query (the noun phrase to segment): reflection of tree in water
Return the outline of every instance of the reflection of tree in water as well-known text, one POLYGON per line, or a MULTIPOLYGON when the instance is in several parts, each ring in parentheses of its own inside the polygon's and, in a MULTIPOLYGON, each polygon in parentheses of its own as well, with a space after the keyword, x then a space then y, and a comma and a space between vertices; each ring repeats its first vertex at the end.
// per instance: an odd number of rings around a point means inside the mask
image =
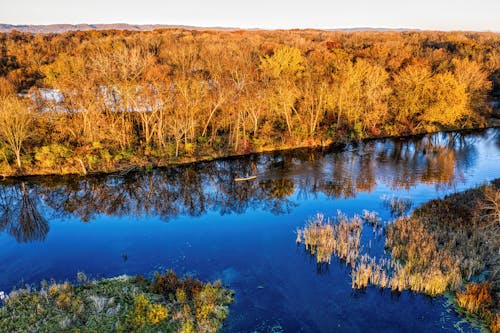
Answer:
POLYGON ((262 187, 263 193, 269 194, 268 199, 263 200, 264 206, 264 210, 268 210, 275 214, 285 214, 290 213, 292 208, 297 206, 297 204, 287 198, 294 194, 295 184, 293 180, 286 178, 276 180, 267 180, 258 184, 262 187))
POLYGON ((45 178, 36 183, 18 184, 0 186, 0 229, 8 231, 20 241, 44 238, 49 226, 37 210, 38 196, 44 201, 54 214, 61 216, 75 216, 85 222, 94 219, 98 214, 120 216, 130 215, 139 216, 156 215, 166 221, 179 215, 200 216, 210 211, 222 214, 241 214, 250 209, 262 209, 275 214, 288 214, 302 200, 322 194, 330 198, 354 198, 359 191, 370 192, 382 181, 393 188, 410 188, 420 183, 450 186, 460 179, 460 174, 474 163, 477 154, 474 142, 478 138, 452 133, 403 140, 399 139, 370 141, 350 146, 342 151, 299 150, 247 156, 188 165, 145 173, 141 172, 132 173, 125 177, 109 176, 64 179, 56 178, 45 178), (251 174, 259 174, 256 180, 236 183, 233 178, 251 174))
POLYGON ((24 182, 22 182, 11 187, 2 187, 0 191, 0 230, 5 230, 10 234, 15 237, 18 242, 24 243, 37 240, 44 240, 49 230, 49 226, 46 220, 40 213, 37 208, 37 194, 29 190, 24 182))
POLYGON ((167 220, 178 215, 200 216, 209 211, 218 211, 221 215, 233 213, 244 213, 247 209, 260 207, 277 214, 288 212, 293 205, 289 198, 294 189, 294 181, 284 178, 244 182, 233 182, 236 176, 249 173, 256 161, 262 158, 261 156, 249 156, 237 159, 215 161, 210 163, 202 163, 146 173, 135 173, 125 177, 89 177, 85 179, 76 179, 67 183, 41 187, 45 202, 57 213, 77 216, 84 221, 88 221, 98 214, 123 216, 124 215, 158 215, 167 220))
POLYGON ((419 183, 436 184, 436 186, 452 186, 463 179, 463 171, 473 165, 477 154, 473 139, 459 133, 439 133, 429 136, 425 136, 419 139, 399 140, 395 139, 380 145, 386 148, 378 147, 376 155, 377 165, 377 172, 385 174, 385 182, 394 188, 409 189, 419 183))

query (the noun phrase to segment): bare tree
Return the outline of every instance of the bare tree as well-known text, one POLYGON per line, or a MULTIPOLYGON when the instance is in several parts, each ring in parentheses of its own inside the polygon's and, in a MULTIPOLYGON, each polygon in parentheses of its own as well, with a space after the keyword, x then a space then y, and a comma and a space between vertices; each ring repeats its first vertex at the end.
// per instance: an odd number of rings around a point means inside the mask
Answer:
POLYGON ((492 186, 490 186, 485 188, 484 193, 484 199, 479 201, 480 218, 484 219, 488 222, 486 224, 489 228, 493 227, 497 228, 500 227, 500 190, 499 190, 492 186))
POLYGON ((23 142, 29 137, 29 128, 32 121, 32 111, 23 104, 17 97, 11 96, 5 96, 0 98, 0 138, 5 141, 9 148, 12 150, 16 157, 16 163, 18 168, 21 169, 21 153, 23 142))

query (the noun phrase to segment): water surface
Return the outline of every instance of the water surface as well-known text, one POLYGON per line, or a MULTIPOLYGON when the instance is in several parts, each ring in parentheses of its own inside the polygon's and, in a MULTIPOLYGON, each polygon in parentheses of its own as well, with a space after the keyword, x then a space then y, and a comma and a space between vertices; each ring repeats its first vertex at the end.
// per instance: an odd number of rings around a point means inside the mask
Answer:
MULTIPOLYGON (((124 176, 31 178, 26 180, 0 183, 0 290, 10 291, 13 287, 52 278, 58 281, 75 280, 77 272, 82 271, 94 278, 131 274, 149 275, 156 270, 171 268, 181 275, 190 274, 205 280, 219 279, 236 291, 236 299, 224 328, 225 332, 355 332, 378 331, 390 332, 473 331, 477 330, 459 318, 443 297, 433 298, 408 292, 397 294, 371 287, 364 291, 352 291, 350 269, 334 258, 331 265, 318 267, 315 259, 295 243, 296 229, 303 226, 308 218, 319 212, 332 217, 340 210, 351 216, 365 209, 378 211, 385 222, 392 218, 381 198, 386 195, 412 199, 415 206, 428 200, 471 187, 500 176, 500 128, 485 131, 470 133, 441 133, 416 138, 373 140, 327 151, 299 150, 232 158, 124 176), (259 175, 255 181, 234 182, 234 178, 250 174, 259 175)), ((364 225, 362 237, 362 253, 383 256, 384 235, 364 225)))

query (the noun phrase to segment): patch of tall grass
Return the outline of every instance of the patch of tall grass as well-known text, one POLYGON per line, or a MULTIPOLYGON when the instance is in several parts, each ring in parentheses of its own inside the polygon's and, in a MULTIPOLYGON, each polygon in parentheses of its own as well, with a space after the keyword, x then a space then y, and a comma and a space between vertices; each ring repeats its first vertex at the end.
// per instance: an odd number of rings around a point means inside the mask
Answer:
POLYGON ((381 218, 376 211, 369 211, 365 209, 362 212, 361 218, 363 222, 375 228, 378 228, 382 227, 382 220, 381 218))
POLYGON ((330 263, 333 254, 346 262, 346 264, 354 267, 359 256, 360 240, 362 225, 361 219, 355 215, 351 220, 339 211, 337 217, 330 219, 319 213, 309 220, 304 228, 297 230, 297 242, 304 244, 307 251, 316 256, 317 263, 330 263))
POLYGON ((457 260, 446 250, 438 249, 432 235, 425 231, 419 221, 408 218, 402 218, 395 221, 393 225, 388 229, 386 243, 392 254, 392 258, 383 258, 379 260, 366 255, 361 257, 352 274, 352 288, 364 288, 370 284, 379 286, 383 288, 389 288, 394 291, 410 290, 425 293, 433 296, 441 294, 447 290, 456 290, 461 286, 462 280, 457 260))

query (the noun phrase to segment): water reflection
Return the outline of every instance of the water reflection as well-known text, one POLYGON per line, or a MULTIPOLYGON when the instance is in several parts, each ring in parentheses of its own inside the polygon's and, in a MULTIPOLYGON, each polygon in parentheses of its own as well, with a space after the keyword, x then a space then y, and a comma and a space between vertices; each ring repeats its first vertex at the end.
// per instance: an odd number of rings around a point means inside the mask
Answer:
POLYGON ((0 188, 0 231, 4 230, 14 237, 18 242, 23 243, 38 240, 44 240, 49 231, 49 224, 39 211, 38 195, 36 193, 37 188, 28 189, 24 181, 9 187, 4 186, 0 188))
POLYGON ((371 192, 378 183, 383 183, 394 189, 410 189, 420 183, 434 184, 438 186, 453 186, 462 180, 464 172, 474 164, 478 154, 478 144, 490 140, 498 142, 498 128, 473 134, 455 133, 441 133, 417 138, 374 140, 326 151, 312 150, 298 150, 233 158, 144 173, 139 171, 125 177, 107 176, 80 178, 49 177, 21 182, 4 183, 0 188, 0 230, 11 234, 20 242, 25 242, 44 239, 49 230, 46 217, 77 217, 84 222, 90 221, 100 214, 117 216, 130 215, 142 216, 149 215, 159 216, 166 221, 179 215, 200 216, 210 211, 226 214, 242 214, 248 209, 259 209, 278 214, 290 213, 299 200, 321 194, 331 198, 353 198, 360 192, 371 192), (236 176, 258 173, 257 180, 245 182, 233 182, 236 176))

